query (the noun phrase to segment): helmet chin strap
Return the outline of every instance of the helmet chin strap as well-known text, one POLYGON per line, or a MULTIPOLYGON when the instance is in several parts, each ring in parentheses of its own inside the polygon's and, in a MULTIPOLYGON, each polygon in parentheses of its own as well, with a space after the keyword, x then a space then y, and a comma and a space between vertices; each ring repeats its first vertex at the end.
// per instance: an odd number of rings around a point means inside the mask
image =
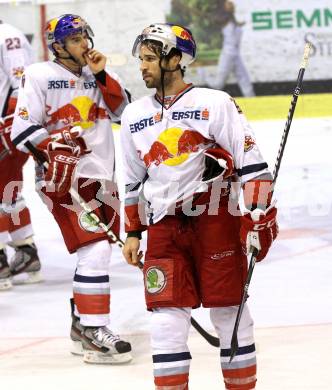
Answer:
POLYGON ((57 56, 59 59, 70 60, 74 62, 75 64, 80 66, 81 68, 81 64, 72 56, 68 50, 64 47, 64 51, 68 54, 68 57, 62 57, 58 55, 57 56))
POLYGON ((167 69, 162 66, 162 60, 166 58, 165 54, 160 57, 159 65, 161 70, 161 80, 162 98, 162 106, 161 119, 163 119, 164 104, 165 98, 165 85, 164 80, 165 82, 165 76, 166 72, 170 72, 172 73, 176 71, 181 69, 180 65, 179 64, 173 69, 167 69))

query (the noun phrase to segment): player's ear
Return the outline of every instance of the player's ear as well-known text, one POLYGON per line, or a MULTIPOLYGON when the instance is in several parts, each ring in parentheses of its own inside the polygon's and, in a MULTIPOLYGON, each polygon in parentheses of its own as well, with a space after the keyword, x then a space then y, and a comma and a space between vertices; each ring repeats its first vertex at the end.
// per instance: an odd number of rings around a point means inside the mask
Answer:
POLYGON ((181 66, 179 65, 181 60, 181 54, 174 54, 170 59, 170 61, 171 69, 175 69, 176 68, 181 66))
POLYGON ((61 55, 64 51, 63 47, 58 43, 55 42, 52 46, 53 48, 56 52, 56 53, 61 55))
POLYGON ((174 50, 173 49, 167 57, 166 56, 167 65, 168 69, 172 70, 176 69, 180 69, 180 63, 182 56, 180 52, 174 50))

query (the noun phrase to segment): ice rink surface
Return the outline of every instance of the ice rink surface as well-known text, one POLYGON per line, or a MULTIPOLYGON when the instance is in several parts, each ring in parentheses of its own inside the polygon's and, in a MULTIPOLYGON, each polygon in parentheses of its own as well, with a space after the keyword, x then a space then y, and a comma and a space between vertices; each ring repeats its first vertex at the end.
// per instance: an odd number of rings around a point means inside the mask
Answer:
MULTIPOLYGON (((283 159, 275 194, 278 201, 280 233, 266 260, 256 266, 250 288, 249 304, 255 321, 258 350, 258 390, 328 390, 332 388, 331 356, 332 344, 332 218, 332 118, 318 119, 294 119, 283 159)), ((44 283, 36 285, 15 286, 12 290, 0 293, 0 389, 86 390, 105 388, 112 390, 153 390, 152 366, 149 345, 149 313, 145 311, 142 276, 138 269, 126 265, 118 248, 114 248, 111 269, 112 304, 111 309, 111 328, 132 341, 134 359, 131 364, 120 366, 96 366, 84 364, 80 357, 71 356, 68 350, 69 340, 71 283, 76 261, 75 255, 69 255, 62 241, 59 229, 34 191, 32 161, 26 165, 24 194, 31 210, 36 240, 43 266, 44 283)), ((190 336, 190 346, 193 357, 190 378, 190 390, 211 390, 223 388, 217 349, 210 346, 193 329, 190 336)), ((261 149, 271 168, 273 169, 285 121, 252 122, 261 149)), ((197 309, 192 314, 206 329, 213 332, 207 310, 197 309)))

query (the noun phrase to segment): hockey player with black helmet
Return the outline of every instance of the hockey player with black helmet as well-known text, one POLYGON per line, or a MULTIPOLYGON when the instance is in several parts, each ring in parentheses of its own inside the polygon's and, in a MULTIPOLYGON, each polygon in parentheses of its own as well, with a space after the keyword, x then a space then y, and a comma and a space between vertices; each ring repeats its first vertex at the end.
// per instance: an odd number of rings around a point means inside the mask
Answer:
POLYGON ((148 26, 137 38, 133 47, 133 55, 139 58, 142 77, 148 89, 156 88, 156 94, 142 98, 128 105, 123 113, 121 135, 124 161, 126 231, 128 233, 123 252, 128 263, 135 266, 139 265, 139 249, 142 232, 147 229, 147 249, 144 265, 145 296, 147 307, 151 312, 151 341, 156 389, 188 389, 191 356, 187 343, 190 325, 191 309, 202 305, 210 309, 210 316, 221 342, 220 361, 226 389, 255 389, 256 379, 256 359, 252 320, 247 305, 244 309, 238 332, 239 348, 233 360, 229 363, 231 338, 237 312, 241 300, 247 272, 247 253, 253 247, 258 250, 257 262, 264 258, 277 234, 276 209, 271 203, 271 187, 272 177, 256 143, 252 129, 235 101, 226 92, 197 87, 184 81, 183 75, 186 68, 196 58, 196 43, 190 31, 183 26, 159 23, 148 26), (237 198, 230 194, 231 187, 242 188, 247 211, 245 215, 239 215, 237 198))
POLYGON ((17 109, 13 126, 12 139, 17 148, 25 152, 31 151, 37 160, 36 173, 36 181, 42 197, 59 225, 69 253, 77 253, 77 264, 73 282, 72 321, 71 337, 73 342, 73 353, 84 355, 84 361, 90 363, 122 363, 131 360, 131 344, 122 340, 109 329, 110 297, 109 267, 111 255, 111 246, 107 235, 96 226, 91 219, 72 198, 69 192, 71 186, 75 186, 80 195, 103 221, 115 232, 119 232, 119 202, 114 168, 115 164, 114 142, 111 123, 120 118, 123 110, 128 102, 126 93, 117 75, 107 69, 105 56, 93 48, 93 33, 91 28, 83 18, 77 15, 65 14, 50 20, 46 26, 45 37, 49 48, 55 56, 55 60, 35 64, 27 68, 24 74, 19 93, 17 109), (46 172, 41 164, 42 159, 47 160, 48 166, 46 172))

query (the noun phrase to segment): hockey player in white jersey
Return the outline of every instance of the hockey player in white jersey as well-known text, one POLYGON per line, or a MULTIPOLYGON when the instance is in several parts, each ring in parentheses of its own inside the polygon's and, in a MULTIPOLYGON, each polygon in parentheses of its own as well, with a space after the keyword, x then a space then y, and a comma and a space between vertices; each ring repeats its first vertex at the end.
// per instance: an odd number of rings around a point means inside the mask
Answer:
POLYGON ((32 63, 33 57, 33 49, 22 32, 16 28, 0 21, 0 290, 6 290, 12 287, 12 278, 17 282, 33 283, 41 281, 40 271, 41 266, 33 237, 33 230, 31 224, 30 213, 21 194, 23 177, 23 167, 29 156, 17 150, 10 140, 10 135, 17 98, 18 87, 25 67, 32 63), (9 240, 16 253, 9 264, 7 259, 6 244, 9 240), (15 278, 19 274, 24 274, 23 278, 15 278))
POLYGON ((77 15, 65 14, 50 20, 46 28, 46 38, 49 48, 55 56, 55 60, 35 64, 27 68, 22 79, 12 133, 13 143, 21 150, 26 152, 31 151, 37 156, 36 179, 42 197, 59 225, 66 245, 70 253, 76 252, 78 259, 73 285, 74 300, 72 314, 73 319, 71 333, 74 348, 73 353, 84 354, 84 361, 92 363, 121 363, 131 360, 131 344, 122 340, 109 329, 110 295, 109 269, 111 254, 111 246, 107 235, 96 226, 78 204, 72 200, 69 190, 73 184, 79 193, 104 223, 109 225, 114 232, 119 233, 119 204, 115 174, 114 143, 111 124, 113 120, 118 120, 128 101, 127 96, 116 75, 106 69, 106 56, 93 48, 93 32, 84 19, 77 15), (49 166, 46 172, 40 162, 45 157, 49 166), (43 158, 37 157, 41 153, 43 158))
POLYGON ((276 209, 271 203, 271 175, 255 141, 253 132, 235 101, 225 92, 196 87, 183 81, 185 67, 195 60, 196 46, 192 33, 184 27, 168 24, 155 24, 146 28, 137 38, 133 48, 133 55, 139 57, 142 76, 147 88, 156 88, 156 94, 142 98, 128 105, 123 113, 121 134, 124 159, 124 174, 126 186, 125 208, 127 237, 123 251, 128 264, 138 265, 141 233, 146 229, 140 198, 146 201, 147 249, 144 265, 145 296, 148 309, 152 311, 151 336, 155 389, 188 389, 191 356, 187 343, 192 308, 202 306, 210 308, 210 315, 221 342, 220 361, 226 389, 250 390, 256 387, 256 360, 252 321, 247 305, 244 309, 238 332, 239 348, 233 361, 229 363, 231 337, 247 271, 247 253, 252 246, 259 248, 258 261, 264 258, 277 234, 276 209), (245 216, 239 213, 237 200, 229 194, 232 187, 242 187, 247 210, 245 216), (253 214, 259 214, 259 222, 254 222, 253 214))

